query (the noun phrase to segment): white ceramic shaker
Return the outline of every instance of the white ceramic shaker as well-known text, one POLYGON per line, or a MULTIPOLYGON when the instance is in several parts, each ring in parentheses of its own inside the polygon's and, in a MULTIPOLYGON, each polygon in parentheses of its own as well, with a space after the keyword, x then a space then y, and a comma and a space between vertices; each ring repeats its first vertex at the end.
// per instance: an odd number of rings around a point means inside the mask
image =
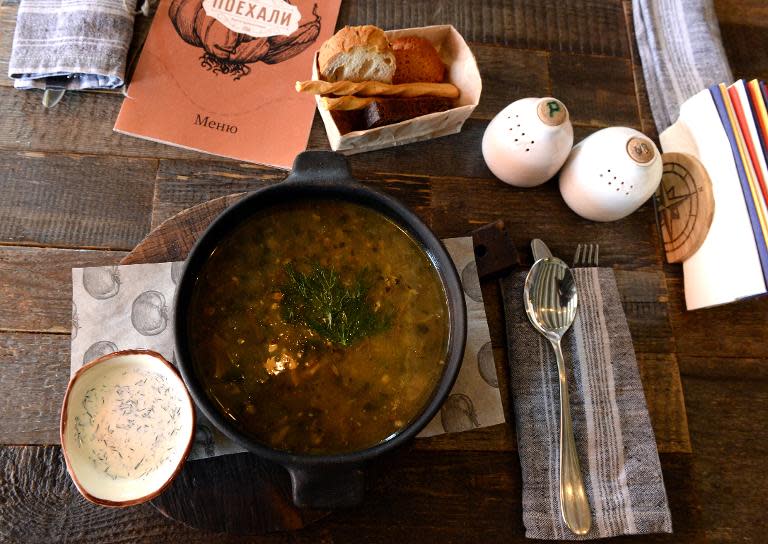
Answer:
POLYGON ((624 127, 609 127, 601 130, 587 137, 574 147, 560 173, 560 191, 566 203, 575 213, 589 220, 605 222, 618 220, 634 212, 654 194, 661 180, 663 166, 661 154, 652 141, 639 131, 624 127))
POLYGON ((554 176, 567 158, 573 144, 573 130, 566 107, 558 100, 551 98, 524 98, 511 103, 495 116, 484 133, 482 144, 482 151, 485 162, 494 175, 508 184, 520 187, 532 187, 542 184, 554 176))

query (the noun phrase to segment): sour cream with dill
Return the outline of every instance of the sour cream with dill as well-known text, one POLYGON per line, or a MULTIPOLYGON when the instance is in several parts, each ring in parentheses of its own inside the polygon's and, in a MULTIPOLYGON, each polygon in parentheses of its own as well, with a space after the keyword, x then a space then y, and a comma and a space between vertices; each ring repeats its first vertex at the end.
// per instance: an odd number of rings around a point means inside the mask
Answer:
POLYGON ((66 449, 68 467, 76 483, 86 497, 118 502, 146 496, 166 483, 185 456, 194 430, 194 416, 191 402, 182 381, 172 368, 160 358, 144 353, 130 353, 109 358, 84 369, 72 380, 66 401, 62 437, 66 449))

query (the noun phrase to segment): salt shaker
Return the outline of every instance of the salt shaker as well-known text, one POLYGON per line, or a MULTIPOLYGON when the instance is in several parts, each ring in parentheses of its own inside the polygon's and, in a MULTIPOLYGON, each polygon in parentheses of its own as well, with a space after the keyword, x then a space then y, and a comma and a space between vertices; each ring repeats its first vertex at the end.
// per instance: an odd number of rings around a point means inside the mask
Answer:
POLYGON ((552 178, 566 160, 573 144, 573 130, 566 107, 558 100, 551 98, 524 98, 511 103, 495 116, 484 133, 482 144, 482 152, 486 163, 495 176, 508 184, 520 187, 531 187, 539 185, 552 178))
POLYGON ((625 127, 609 127, 594 133, 574 147, 560 173, 560 191, 566 203, 575 213, 589 220, 605 222, 618 220, 634 212, 654 194, 661 180, 663 165, 661 155, 653 142, 639 131, 625 127))

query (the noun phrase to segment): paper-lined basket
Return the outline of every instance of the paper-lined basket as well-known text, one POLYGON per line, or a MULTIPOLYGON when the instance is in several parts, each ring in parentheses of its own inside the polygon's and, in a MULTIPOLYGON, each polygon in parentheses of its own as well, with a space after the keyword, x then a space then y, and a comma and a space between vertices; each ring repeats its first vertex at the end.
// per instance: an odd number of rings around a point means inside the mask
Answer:
MULTIPOLYGON (((482 82, 475 58, 464 39, 452 25, 438 25, 432 26, 386 31, 389 41, 408 36, 418 36, 429 40, 436 48, 447 69, 446 81, 459 88, 460 94, 455 107, 447 111, 432 113, 397 123, 368 130, 353 131, 342 135, 336 125, 330 112, 320 107, 320 95, 316 96, 319 110, 324 123, 331 148, 345 154, 352 154, 386 148, 458 133, 479 102, 482 86, 482 82)), ((312 80, 320 80, 316 53, 314 56, 312 80)))

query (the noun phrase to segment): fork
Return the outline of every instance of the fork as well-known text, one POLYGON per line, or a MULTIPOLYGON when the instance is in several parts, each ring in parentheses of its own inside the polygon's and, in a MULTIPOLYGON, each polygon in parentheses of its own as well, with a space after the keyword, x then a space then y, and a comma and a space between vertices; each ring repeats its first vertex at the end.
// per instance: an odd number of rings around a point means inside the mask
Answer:
POLYGON ((573 268, 580 267, 599 267, 599 244, 595 243, 579 243, 577 246, 573 262, 573 268))

